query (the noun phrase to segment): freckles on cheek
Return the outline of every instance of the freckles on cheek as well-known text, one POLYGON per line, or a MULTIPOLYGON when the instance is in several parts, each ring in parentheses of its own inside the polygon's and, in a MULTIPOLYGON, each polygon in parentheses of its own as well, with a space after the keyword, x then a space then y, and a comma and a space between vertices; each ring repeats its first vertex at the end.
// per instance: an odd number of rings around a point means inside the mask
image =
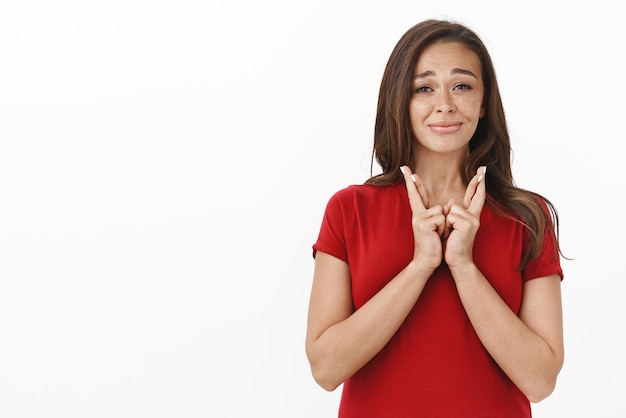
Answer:
POLYGON ((478 97, 464 97, 460 99, 460 105, 467 109, 478 108, 480 108, 482 100, 478 97))
POLYGON ((429 106, 424 103, 417 102, 411 102, 409 106, 409 113, 411 120, 415 120, 426 117, 430 112, 429 106))
POLYGON ((471 98, 467 98, 460 102, 459 103, 459 110, 460 108, 464 109, 465 114, 469 116, 474 114, 478 119, 481 114, 482 104, 482 100, 478 99, 471 98))

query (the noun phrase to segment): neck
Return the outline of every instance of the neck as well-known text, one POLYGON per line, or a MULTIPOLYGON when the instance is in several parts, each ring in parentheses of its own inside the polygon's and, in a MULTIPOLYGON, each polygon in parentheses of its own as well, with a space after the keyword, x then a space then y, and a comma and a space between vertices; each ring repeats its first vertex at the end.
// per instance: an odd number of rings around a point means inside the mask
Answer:
POLYGON ((428 194, 429 200, 431 204, 446 204, 449 199, 462 200, 465 192, 466 185, 463 180, 462 171, 461 173, 464 157, 437 154, 435 155, 426 155, 421 154, 422 158, 416 158, 414 164, 414 171, 421 179, 428 194))

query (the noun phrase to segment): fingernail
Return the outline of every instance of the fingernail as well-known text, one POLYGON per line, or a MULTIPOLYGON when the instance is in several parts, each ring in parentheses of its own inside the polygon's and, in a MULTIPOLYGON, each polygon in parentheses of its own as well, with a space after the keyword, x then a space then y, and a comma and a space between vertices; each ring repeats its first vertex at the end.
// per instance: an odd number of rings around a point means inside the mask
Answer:
POLYGON ((402 166, 399 168, 402 174, 404 174, 404 167, 402 166))
POLYGON ((486 175, 487 167, 485 166, 483 166, 483 176, 486 175))
POLYGON ((411 175, 411 178, 413 182, 416 182, 416 177, 413 175, 411 175))
POLYGON ((477 182, 480 183, 483 179, 483 175, 482 175, 478 177, 477 182))

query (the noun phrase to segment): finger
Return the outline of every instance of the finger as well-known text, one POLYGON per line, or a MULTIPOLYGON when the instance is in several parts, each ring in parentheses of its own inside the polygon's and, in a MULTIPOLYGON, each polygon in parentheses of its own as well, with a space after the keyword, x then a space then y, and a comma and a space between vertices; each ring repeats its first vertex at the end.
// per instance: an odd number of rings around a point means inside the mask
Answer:
POLYGON ((414 213, 422 212, 426 210, 426 207, 418 187, 416 184, 416 180, 418 180, 422 188, 421 181, 417 176, 413 174, 408 166, 401 166, 400 169, 403 175, 408 193, 409 201, 411 208, 414 213))
POLYGON ((477 188, 479 184, 478 179, 481 175, 476 174, 470 181, 467 187, 466 188, 465 194, 463 200, 463 206, 465 209, 469 208, 472 199, 476 192, 477 188))
POLYGON ((484 170, 483 167, 479 167, 476 174, 475 174, 467 185, 463 201, 463 208, 468 209, 471 203, 472 198, 473 198, 484 175, 482 172, 484 170))
POLYGON ((468 212, 474 216, 474 217, 479 218, 486 199, 486 166, 482 166, 477 171, 476 184, 475 191, 473 195, 467 208, 468 212))
POLYGON ((428 197, 426 189, 421 179, 417 174, 413 174, 411 177, 414 182, 415 185, 422 200, 423 204, 425 208, 429 208, 430 206, 428 197))
POLYGON ((440 237, 447 237, 446 230, 446 218, 443 212, 443 208, 438 205, 431 208, 427 209, 426 215, 430 217, 428 218, 432 224, 432 230, 436 232, 440 237))

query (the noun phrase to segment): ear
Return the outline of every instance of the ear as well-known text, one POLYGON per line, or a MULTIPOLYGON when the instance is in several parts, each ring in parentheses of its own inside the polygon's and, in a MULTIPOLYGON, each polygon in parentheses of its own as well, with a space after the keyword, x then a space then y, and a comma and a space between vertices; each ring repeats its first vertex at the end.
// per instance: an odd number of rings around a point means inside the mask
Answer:
POLYGON ((483 118, 485 116, 486 110, 484 107, 481 107, 480 111, 479 118, 483 118))

